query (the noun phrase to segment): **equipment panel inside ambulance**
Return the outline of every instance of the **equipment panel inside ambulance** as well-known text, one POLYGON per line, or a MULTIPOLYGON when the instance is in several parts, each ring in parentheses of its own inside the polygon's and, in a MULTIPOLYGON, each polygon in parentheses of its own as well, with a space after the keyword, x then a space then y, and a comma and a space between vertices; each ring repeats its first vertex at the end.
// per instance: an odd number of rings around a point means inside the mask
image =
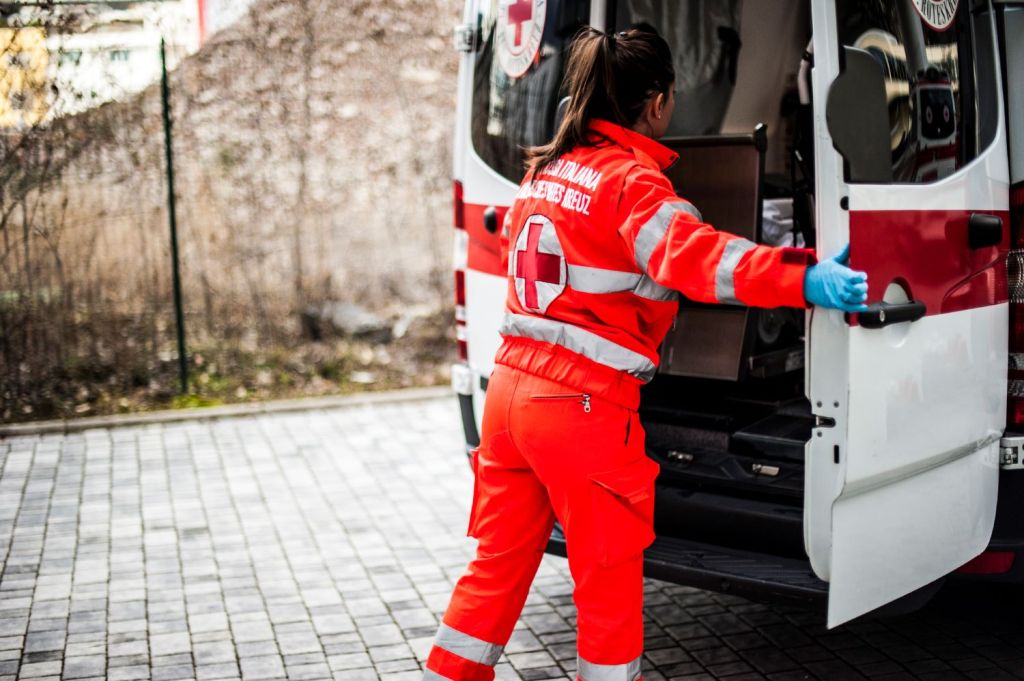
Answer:
MULTIPOLYGON (((475 446, 508 286, 497 234, 524 172, 524 149, 550 141, 566 96, 562 82, 568 45, 583 25, 619 31, 641 22, 654 26, 673 48, 677 107, 664 143, 680 154, 667 173, 679 195, 697 206, 707 223, 761 243, 814 247, 823 259, 850 243, 851 267, 868 272, 870 311, 849 316, 834 310, 759 309, 682 301, 675 325, 663 343, 658 375, 644 387, 640 409, 648 455, 659 463, 655 524, 658 538, 645 555, 645 572, 655 578, 761 598, 797 599, 827 606, 830 627, 888 605, 889 612, 922 604, 949 578, 1024 582, 1024 459, 1024 293, 1021 289, 1024 198, 1024 3, 960 0, 835 0, 816 2, 617 0, 468 0, 455 42, 461 52, 454 146, 455 303, 460 362, 452 368, 468 448, 475 446)), ((565 555, 564 539, 556 527, 548 550, 565 555)))

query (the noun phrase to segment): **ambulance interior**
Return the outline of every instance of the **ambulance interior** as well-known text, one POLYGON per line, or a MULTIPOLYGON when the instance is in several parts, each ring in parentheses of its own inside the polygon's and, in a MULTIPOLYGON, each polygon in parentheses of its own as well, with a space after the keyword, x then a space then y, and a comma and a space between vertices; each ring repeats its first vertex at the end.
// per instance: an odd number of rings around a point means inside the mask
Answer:
MULTIPOLYGON (((641 408, 649 452, 662 466, 657 513, 658 533, 803 558, 802 520, 804 447, 814 422, 804 391, 804 311, 791 309, 758 310, 735 306, 704 305, 683 301, 676 324, 663 345, 660 374, 644 389, 641 408)), ((676 64, 676 110, 665 143, 680 153, 680 160, 667 172, 681 195, 696 205, 708 223, 764 244, 813 246, 813 157, 809 89, 799 87, 801 60, 811 36, 808 3, 725 0, 681 3, 652 0, 619 0, 614 11, 618 30, 640 22, 651 24, 670 42, 676 64)))

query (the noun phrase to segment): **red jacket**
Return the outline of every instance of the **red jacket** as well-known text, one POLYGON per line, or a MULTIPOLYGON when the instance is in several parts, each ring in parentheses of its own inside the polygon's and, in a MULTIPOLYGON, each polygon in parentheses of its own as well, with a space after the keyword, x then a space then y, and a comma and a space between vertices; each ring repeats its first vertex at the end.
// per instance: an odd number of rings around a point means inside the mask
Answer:
POLYGON ((658 348, 678 312, 678 291, 694 301, 768 307, 804 307, 803 283, 806 267, 814 262, 813 250, 763 246, 705 224, 696 207, 679 197, 662 171, 675 161, 678 155, 650 138, 605 121, 594 120, 591 127, 596 145, 576 147, 537 174, 528 173, 506 217, 502 232, 502 255, 510 276, 506 316, 500 331, 505 340, 496 361, 589 390, 597 377, 608 393, 624 392, 622 401, 633 404, 638 386, 653 377, 659 361, 658 348))

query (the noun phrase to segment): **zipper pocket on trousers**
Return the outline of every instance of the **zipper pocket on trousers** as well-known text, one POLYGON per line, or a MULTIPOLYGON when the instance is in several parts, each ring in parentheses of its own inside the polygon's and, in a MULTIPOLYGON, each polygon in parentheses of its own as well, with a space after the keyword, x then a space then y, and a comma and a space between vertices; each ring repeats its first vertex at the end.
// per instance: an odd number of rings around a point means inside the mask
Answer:
POLYGON ((583 393, 577 394, 567 393, 565 394, 549 394, 531 395, 530 399, 541 399, 560 400, 573 399, 578 400, 583 407, 583 411, 586 413, 591 413, 591 405, 590 403, 591 395, 583 393))

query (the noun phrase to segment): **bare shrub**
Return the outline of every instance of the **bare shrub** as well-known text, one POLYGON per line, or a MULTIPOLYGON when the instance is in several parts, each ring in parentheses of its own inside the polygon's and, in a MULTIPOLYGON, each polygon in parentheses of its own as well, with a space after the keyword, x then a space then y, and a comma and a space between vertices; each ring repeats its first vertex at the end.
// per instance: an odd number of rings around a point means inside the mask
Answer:
MULTIPOLYGON (((450 200, 450 140, 456 59, 447 39, 456 15, 456 1, 264 0, 241 23, 219 34, 171 75, 181 266, 189 341, 199 347, 293 345, 302 342, 300 312, 329 300, 356 301, 373 308, 418 304, 439 305, 449 300, 450 200)), ((113 391, 148 385, 157 395, 173 393, 174 331, 159 88, 155 85, 135 97, 0 135, 0 412, 2 420, 69 413, 76 403, 88 402, 102 385, 113 391)))

